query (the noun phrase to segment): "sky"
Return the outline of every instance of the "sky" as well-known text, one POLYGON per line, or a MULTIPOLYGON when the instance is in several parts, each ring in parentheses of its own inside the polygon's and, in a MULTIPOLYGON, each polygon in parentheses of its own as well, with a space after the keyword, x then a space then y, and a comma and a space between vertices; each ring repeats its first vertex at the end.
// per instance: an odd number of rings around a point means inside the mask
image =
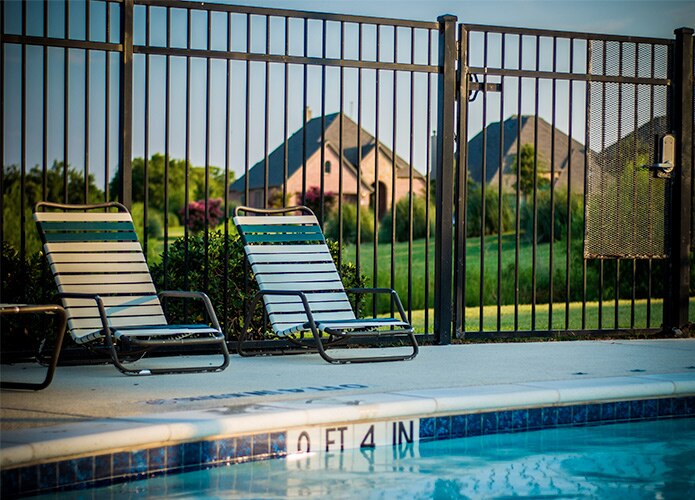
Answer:
MULTIPOLYGON (((214 61, 210 68, 210 106, 205 101, 207 67, 202 59, 191 60, 189 127, 185 128, 186 66, 183 58, 171 58, 169 145, 171 157, 182 158, 187 154, 194 165, 227 166, 238 176, 284 141, 284 124, 274 111, 284 106, 282 65, 270 65, 267 79, 263 62, 250 65, 248 131, 246 124, 246 65, 242 62, 231 63, 232 82, 226 81, 226 62, 214 61), (225 95, 227 85, 232 96, 228 116, 225 95), (267 138, 264 130, 266 114, 269 122, 267 138), (226 149, 227 126, 231 138, 226 149)), ((695 25, 695 1, 522 1, 311 0, 221 1, 229 4, 427 21, 435 21, 439 15, 452 14, 465 23, 666 38, 672 38, 675 27, 695 25)), ((63 49, 50 49, 48 57, 48 158, 61 160, 64 155, 65 111, 68 107, 68 163, 83 170, 89 149, 89 169, 101 184, 117 169, 117 60, 111 58, 110 115, 105 119, 106 57, 97 51, 90 54, 89 93, 85 83, 85 52, 69 51, 69 100, 65 107, 63 82, 65 62, 63 49), (85 97, 89 97, 89 134, 85 134, 85 97), (109 131, 110 151, 105 154, 105 129, 109 131)), ((308 70, 310 84, 307 100, 314 116, 343 110, 355 120, 360 105, 364 115, 363 127, 375 135, 376 124, 375 108, 379 109, 379 138, 405 158, 411 157, 419 171, 427 169, 427 137, 436 129, 436 113, 427 114, 427 75, 419 74, 410 81, 409 75, 380 71, 380 99, 377 107, 375 71, 363 71, 363 93, 357 96, 357 70, 345 69, 342 107, 340 101, 340 71, 330 67, 323 76, 319 67, 308 70), (325 107, 320 85, 325 77, 326 87, 325 107), (411 116, 414 141, 409 138, 411 116)), ((22 126, 20 109, 20 50, 16 44, 5 49, 5 111, 3 132, 5 165, 20 163, 21 127, 27 131, 25 146, 27 168, 43 162, 41 133, 44 101, 40 83, 43 78, 42 50, 27 48, 27 119, 22 126)), ((165 151, 164 98, 165 58, 154 55, 149 61, 149 135, 145 135, 145 56, 139 55, 134 60, 133 156, 144 156, 146 142, 148 154, 165 151)), ((559 83, 554 90, 544 81, 540 86, 539 115, 567 134, 572 120, 575 139, 583 142, 584 84, 574 85, 571 99, 569 83, 559 83), (548 97, 552 92, 558 103, 554 115, 548 97), (568 114, 569 107, 579 111, 568 114)), ((483 125, 516 114, 519 103, 510 90, 500 110, 499 97, 491 94, 483 108, 482 98, 471 105, 469 137, 481 130, 483 125)), ((288 135, 301 128, 303 109, 303 78, 301 65, 289 68, 288 135)), ((70 11, 71 37, 84 37, 84 2, 72 1, 70 11)), ((52 36, 63 36, 62 3, 50 0, 49 31, 52 36)), ((44 26, 38 2, 29 1, 27 18, 29 30, 39 35, 44 26)), ((245 51, 245 20, 232 19, 232 50, 245 51)), ((263 19, 253 19, 252 51, 263 52, 265 41, 263 19)), ((533 82, 523 83, 521 114, 535 113, 533 82)), ((205 20, 197 17, 193 21, 192 47, 203 48, 206 37, 205 20)), ((173 15, 172 43, 185 44, 185 22, 173 15)), ((145 28, 142 6, 135 16, 135 44, 144 43, 145 28)), ((336 57, 339 33, 336 26, 328 26, 328 57, 336 57)), ((5 32, 13 32, 13 17, 20 4, 12 0, 6 3, 5 32)), ((417 34, 414 58, 426 64, 426 37, 417 34)), ((393 48, 393 32, 383 31, 381 55, 387 61, 393 48)), ((301 26, 291 26, 291 51, 301 52, 301 26)), ((215 28, 219 19, 214 17, 212 43, 225 46, 226 28, 215 28)), ((404 52, 409 34, 399 33, 399 61, 411 57, 404 52)), ((480 59, 481 39, 471 39, 472 60, 480 59)), ((365 31, 365 54, 376 44, 374 32, 365 31)), ((103 24, 92 24, 92 39, 105 38, 103 24)), ((430 108, 436 105, 436 80, 430 76, 430 108)), ((164 33, 152 27, 151 42, 155 45, 163 43, 164 33)), ((310 40, 320 40, 320 24, 309 27, 310 40)), ((309 43, 309 56, 321 56, 320 43, 309 43)), ((103 2, 92 3, 92 16, 103 16, 103 2)), ((151 27, 163 18, 163 10, 152 9, 151 27)), ((271 36, 271 53, 279 53, 276 45, 284 36, 271 36)), ((346 53, 356 49, 350 42, 350 25, 347 29, 346 53)), ((541 44, 540 54, 551 56, 551 46, 541 44)), ((504 83, 511 91, 517 80, 507 79, 504 83)), ((506 51, 513 53, 515 40, 509 40, 506 51)), ((569 47, 560 45, 557 58, 563 63, 562 51, 569 47)), ((585 71, 581 63, 575 63, 574 71, 585 71)), ((579 42, 575 48, 578 53, 587 48, 579 42)), ((523 57, 534 49, 528 43, 523 57)))

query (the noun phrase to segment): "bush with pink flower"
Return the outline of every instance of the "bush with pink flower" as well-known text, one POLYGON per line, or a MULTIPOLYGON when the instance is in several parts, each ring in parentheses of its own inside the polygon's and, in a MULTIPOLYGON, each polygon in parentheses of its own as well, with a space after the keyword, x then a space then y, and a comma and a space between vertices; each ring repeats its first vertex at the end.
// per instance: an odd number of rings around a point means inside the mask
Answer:
MULTIPOLYGON (((205 200, 192 201, 188 205, 188 218, 187 227, 194 232, 199 232, 205 230, 206 220, 205 200)), ((223 201, 221 198, 210 198, 207 202, 208 207, 207 214, 208 227, 211 229, 219 225, 222 221, 224 217, 224 212, 222 207, 223 201)), ((185 213, 183 208, 180 212, 181 218, 185 220, 185 213)))

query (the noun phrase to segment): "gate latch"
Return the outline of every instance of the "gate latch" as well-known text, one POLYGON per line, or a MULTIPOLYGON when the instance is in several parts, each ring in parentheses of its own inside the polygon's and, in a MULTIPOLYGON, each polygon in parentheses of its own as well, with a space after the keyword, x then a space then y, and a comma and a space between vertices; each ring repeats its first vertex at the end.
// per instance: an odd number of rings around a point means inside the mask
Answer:
POLYGON ((661 153, 661 162, 645 166, 649 169, 653 171, 656 178, 661 178, 668 179, 672 177, 674 166, 675 168, 675 138, 673 134, 665 134, 662 138, 660 145, 661 153))

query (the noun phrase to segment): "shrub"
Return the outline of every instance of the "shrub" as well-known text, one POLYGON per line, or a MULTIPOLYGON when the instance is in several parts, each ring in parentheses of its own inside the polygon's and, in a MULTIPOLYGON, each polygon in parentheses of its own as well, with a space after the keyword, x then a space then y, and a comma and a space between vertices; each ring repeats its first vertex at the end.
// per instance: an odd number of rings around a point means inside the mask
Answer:
MULTIPOLYGON (((536 198, 537 214, 537 242, 550 242, 551 236, 551 218, 550 191, 539 191, 536 198)), ((568 194, 566 190, 557 190, 554 196, 553 224, 555 241, 565 240, 567 236, 567 214, 568 194)), ((576 193, 570 195, 570 235, 572 240, 579 240, 583 239, 584 211, 582 196, 576 193)), ((530 199, 521 207, 520 224, 524 231, 524 236, 527 241, 533 241, 533 213, 534 209, 532 199, 530 199)))
MULTIPOLYGON (((412 198, 413 218, 412 216, 413 240, 421 239, 426 237, 427 233, 426 202, 425 197, 414 195, 412 198)), ((405 196, 398 201, 396 205, 396 241, 408 241, 410 236, 410 201, 409 197, 405 196)), ((390 241, 392 232, 392 218, 391 214, 385 214, 381 221, 379 232, 379 237, 381 241, 390 241)), ((430 205, 430 233, 434 234, 434 205, 430 205)))
MULTIPOLYGON (((511 230, 514 226, 514 209, 512 201, 508 195, 503 195, 502 200, 502 215, 501 219, 502 225, 500 228, 500 219, 499 192, 496 188, 487 186, 485 190, 485 234, 494 234, 511 230)), ((479 184, 470 184, 466 196, 467 218, 467 234, 469 237, 480 236, 481 232, 482 200, 482 191, 479 184)))
MULTIPOLYGON (((221 198, 212 198, 208 200, 207 218, 206 215, 205 200, 201 200, 190 202, 188 206, 188 220, 187 225, 189 229, 195 232, 199 232, 204 230, 206 225, 206 218, 208 223, 208 227, 213 228, 218 226, 224 217, 221 198)), ((185 220, 185 211, 181 209, 180 214, 182 220, 185 220)))
MULTIPOLYGON (((357 239, 357 212, 356 205, 346 203, 342 207, 343 235, 343 243, 356 243, 357 239)), ((360 207, 360 242, 372 242, 374 239, 374 211, 366 207, 360 207)), ((338 210, 334 210, 330 215, 327 221, 325 232, 327 237, 335 240, 339 240, 338 210)))
MULTIPOLYGON (((317 186, 312 186, 307 189, 305 196, 305 205, 313 211, 317 218, 322 218, 321 205, 321 189, 317 186)), ((323 218, 327 217, 331 212, 336 204, 337 198, 336 194, 331 191, 323 192, 323 218)))
MULTIPOLYGON (((0 296, 0 302, 7 303, 44 304, 59 303, 56 298, 57 288, 45 258, 42 253, 38 252, 28 255, 23 259, 15 248, 7 242, 2 242, 2 254, 0 262, 1 281, 0 296)), ((31 314, 3 318, 0 328, 2 335, 2 352, 3 358, 10 358, 20 351, 33 353, 37 351, 40 343, 45 337, 49 337, 49 345, 52 345, 55 334, 55 328, 47 324, 47 316, 31 314)))
MULTIPOLYGON (((148 207, 147 230, 148 238, 160 238, 163 233, 163 215, 159 210, 148 207)), ((130 211, 139 240, 143 242, 144 236, 144 204, 141 202, 136 202, 132 204, 130 211)))

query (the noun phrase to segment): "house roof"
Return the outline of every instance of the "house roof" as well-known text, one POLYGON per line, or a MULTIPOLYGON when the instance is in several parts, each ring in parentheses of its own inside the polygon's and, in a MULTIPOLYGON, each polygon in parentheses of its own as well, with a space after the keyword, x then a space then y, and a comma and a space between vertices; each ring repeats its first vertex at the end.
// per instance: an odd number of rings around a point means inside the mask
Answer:
MULTIPOLYGON (((322 148, 322 125, 325 120, 325 131, 323 139, 324 144, 332 147, 334 151, 339 152, 341 136, 340 123, 341 112, 322 116, 310 120, 287 140, 287 178, 291 177, 304 163, 304 158, 308 159, 322 148), (306 157, 304 153, 304 137, 306 133, 306 157)), ((355 170, 360 158, 364 158, 373 151, 376 143, 375 138, 363 129, 359 130, 361 155, 357 145, 358 131, 358 125, 343 112, 343 128, 342 141, 344 161, 355 170)), ((281 187, 284 180, 284 169, 285 147, 284 142, 268 155, 268 187, 281 187)), ((250 168, 248 173, 249 181, 249 189, 258 189, 264 186, 265 159, 262 159, 250 168)), ((396 168, 399 176, 409 176, 409 164, 396 154, 396 168)), ((230 186, 231 191, 242 192, 245 188, 246 178, 245 173, 230 186)), ((380 147, 380 153, 392 158, 393 152, 381 142, 380 147)), ((414 176, 423 177, 420 173, 413 169, 414 176)), ((372 182, 364 182, 368 185, 372 182)))
MULTIPOLYGON (((500 122, 491 123, 485 128, 486 138, 485 144, 486 154, 486 184, 497 176, 500 165, 500 139, 503 131, 504 143, 502 147, 502 154, 504 158, 511 152, 517 150, 517 138, 522 145, 528 143, 533 144, 536 132, 535 116, 522 115, 521 117, 513 116, 502 122, 502 128, 500 122)), ((541 118, 537 120, 537 138, 540 170, 550 170, 551 146, 553 140, 553 126, 541 118)), ((476 182, 480 182, 482 175, 483 151, 483 130, 468 142, 468 164, 470 178, 476 182)), ((567 163, 568 142, 569 138, 566 134, 555 128, 554 132, 555 152, 555 166, 558 171, 564 169, 567 163)), ((584 153, 584 145, 572 138, 572 155, 576 156, 584 153)), ((573 163, 579 165, 578 156, 573 163)))

